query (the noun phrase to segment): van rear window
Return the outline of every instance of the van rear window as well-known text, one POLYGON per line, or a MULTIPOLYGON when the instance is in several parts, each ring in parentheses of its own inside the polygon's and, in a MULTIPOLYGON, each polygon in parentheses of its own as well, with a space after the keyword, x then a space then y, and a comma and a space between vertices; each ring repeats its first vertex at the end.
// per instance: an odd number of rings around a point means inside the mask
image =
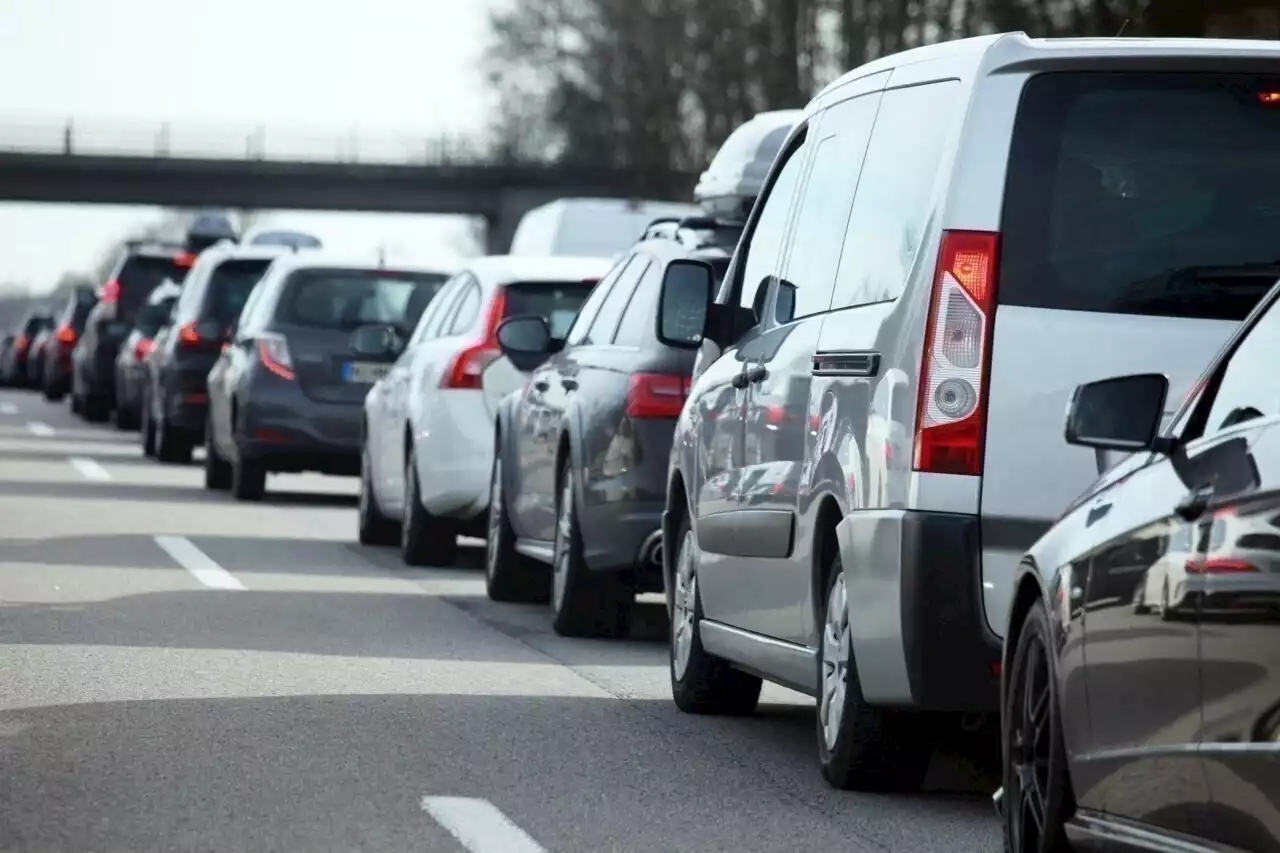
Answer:
POLYGON ((1222 73, 1115 72, 1063 72, 1037 75, 1025 86, 1013 138, 1004 200, 999 298, 1002 304, 1070 310, 1241 321, 1280 275, 1280 76, 1222 73))

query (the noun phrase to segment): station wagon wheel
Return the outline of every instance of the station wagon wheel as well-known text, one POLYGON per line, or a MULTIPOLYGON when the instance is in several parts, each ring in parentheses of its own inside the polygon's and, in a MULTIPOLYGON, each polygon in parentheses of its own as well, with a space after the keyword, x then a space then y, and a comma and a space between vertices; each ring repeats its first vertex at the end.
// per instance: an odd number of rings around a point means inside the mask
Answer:
POLYGON ((548 567, 544 564, 521 555, 515 548, 516 534, 507 511, 503 483, 503 468, 501 450, 496 450, 491 477, 491 487, 486 547, 486 590, 490 600, 516 602, 546 602, 549 595, 549 582, 548 567))
POLYGON ((615 571, 593 571, 586 563, 576 500, 576 478, 570 460, 564 459, 560 467, 560 494, 556 508, 557 515, 552 566, 552 627, 559 635, 582 637, 594 636, 617 637, 624 636, 629 632, 635 595, 629 575, 615 571))
POLYGON ((1066 768, 1056 684, 1056 673, 1050 649, 1050 628, 1045 607, 1037 602, 1028 613, 1017 642, 1007 683, 1003 710, 1004 796, 1003 800, 1005 849, 1011 853, 1067 853, 1069 847, 1062 829, 1073 802, 1066 768))
POLYGON ((374 483, 372 468, 372 461, 367 441, 363 441, 361 448, 361 460, 360 483, 358 498, 358 541, 365 545, 395 545, 399 543, 400 531, 399 525, 383 513, 379 505, 374 483))

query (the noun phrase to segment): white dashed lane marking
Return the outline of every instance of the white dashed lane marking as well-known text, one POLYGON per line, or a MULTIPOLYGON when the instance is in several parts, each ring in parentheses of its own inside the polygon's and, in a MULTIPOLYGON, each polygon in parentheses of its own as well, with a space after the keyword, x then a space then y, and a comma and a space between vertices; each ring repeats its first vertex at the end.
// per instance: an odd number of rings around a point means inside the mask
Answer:
POLYGON ((459 841, 470 853, 548 853, 545 849, 515 824, 500 810, 487 800, 478 798, 425 796, 421 800, 422 809, 459 841))
POLYGON ((200 583, 210 588, 224 590, 244 590, 245 588, 232 574, 218 564, 184 536, 158 535, 153 537, 156 544, 181 566, 193 575, 200 583))
POLYGON ((103 466, 93 459, 85 457, 70 457, 67 462, 86 480, 94 482, 105 482, 114 479, 111 475, 103 466))
POLYGON ((27 429, 32 435, 40 437, 50 437, 56 434, 54 428, 45 423, 37 421, 28 422, 27 429))

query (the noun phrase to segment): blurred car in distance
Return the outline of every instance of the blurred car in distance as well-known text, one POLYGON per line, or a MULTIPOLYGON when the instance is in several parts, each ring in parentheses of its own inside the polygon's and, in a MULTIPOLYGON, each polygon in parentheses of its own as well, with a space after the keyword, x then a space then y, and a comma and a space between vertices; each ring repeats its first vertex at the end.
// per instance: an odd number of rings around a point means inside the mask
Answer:
POLYGON ((592 198, 564 198, 532 209, 522 217, 515 230, 509 254, 513 256, 569 256, 613 259, 630 248, 649 224, 657 218, 695 216, 703 212, 695 205, 683 202, 592 198))
MULTIPOLYGON (((396 363, 366 397, 361 435, 360 541, 369 544, 394 542, 398 534, 402 557, 409 565, 448 565, 456 555, 458 534, 484 536, 494 452, 493 425, 499 396, 484 391, 486 369, 502 357, 494 334, 504 318, 526 315, 544 318, 552 337, 562 338, 596 283, 610 267, 608 260, 593 258, 490 256, 472 260, 446 285, 407 341, 394 341, 385 356, 396 363)), ((507 382, 524 380, 520 372, 504 373, 507 382)))
POLYGON ((59 401, 69 391, 72 359, 72 353, 91 310, 98 300, 92 287, 77 286, 67 298, 57 317, 55 341, 46 347, 44 367, 42 377, 42 387, 45 398, 51 401, 59 401))
POLYGON ((141 422, 146 362, 155 345, 157 335, 170 321, 171 313, 182 290, 182 286, 170 280, 165 280, 149 294, 144 304, 135 314, 132 327, 117 354, 115 380, 116 396, 113 418, 115 426, 122 430, 137 429, 141 422))
POLYGON ((29 310, 16 327, 14 338, 3 366, 2 378, 7 385, 19 387, 31 387, 28 377, 28 362, 31 355, 31 348, 37 337, 44 331, 52 327, 52 317, 42 310, 29 310))
POLYGON ((209 401, 204 482, 209 489, 229 489, 238 500, 261 500, 269 473, 311 471, 339 475, 359 474, 363 404, 371 386, 388 372, 395 355, 357 344, 382 334, 405 338, 448 278, 448 270, 424 268, 385 268, 318 253, 298 253, 279 256, 261 282, 254 287, 207 379, 209 401))

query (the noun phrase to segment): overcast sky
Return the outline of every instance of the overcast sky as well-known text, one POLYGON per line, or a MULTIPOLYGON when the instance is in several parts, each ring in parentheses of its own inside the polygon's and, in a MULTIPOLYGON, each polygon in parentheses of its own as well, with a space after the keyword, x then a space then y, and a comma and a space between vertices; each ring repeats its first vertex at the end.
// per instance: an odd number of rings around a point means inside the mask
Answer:
MULTIPOLYGON (((368 139, 402 134, 477 133, 484 129, 489 102, 478 63, 486 42, 487 11, 506 0, 366 0, 325 3, 299 0, 0 0, 0 138, 46 139, 70 115, 82 120, 80 132, 106 139, 141 136, 163 121, 172 122, 176 139, 238 141, 257 123, 300 146, 321 146, 353 129, 368 139)), ((0 280, 25 280, 39 290, 51 285, 64 269, 89 267, 113 237, 155 214, 145 209, 0 204, 0 280)), ((300 214, 300 221, 334 244, 371 239, 431 251, 454 252, 467 245, 468 223, 445 217, 323 216, 300 214)))

